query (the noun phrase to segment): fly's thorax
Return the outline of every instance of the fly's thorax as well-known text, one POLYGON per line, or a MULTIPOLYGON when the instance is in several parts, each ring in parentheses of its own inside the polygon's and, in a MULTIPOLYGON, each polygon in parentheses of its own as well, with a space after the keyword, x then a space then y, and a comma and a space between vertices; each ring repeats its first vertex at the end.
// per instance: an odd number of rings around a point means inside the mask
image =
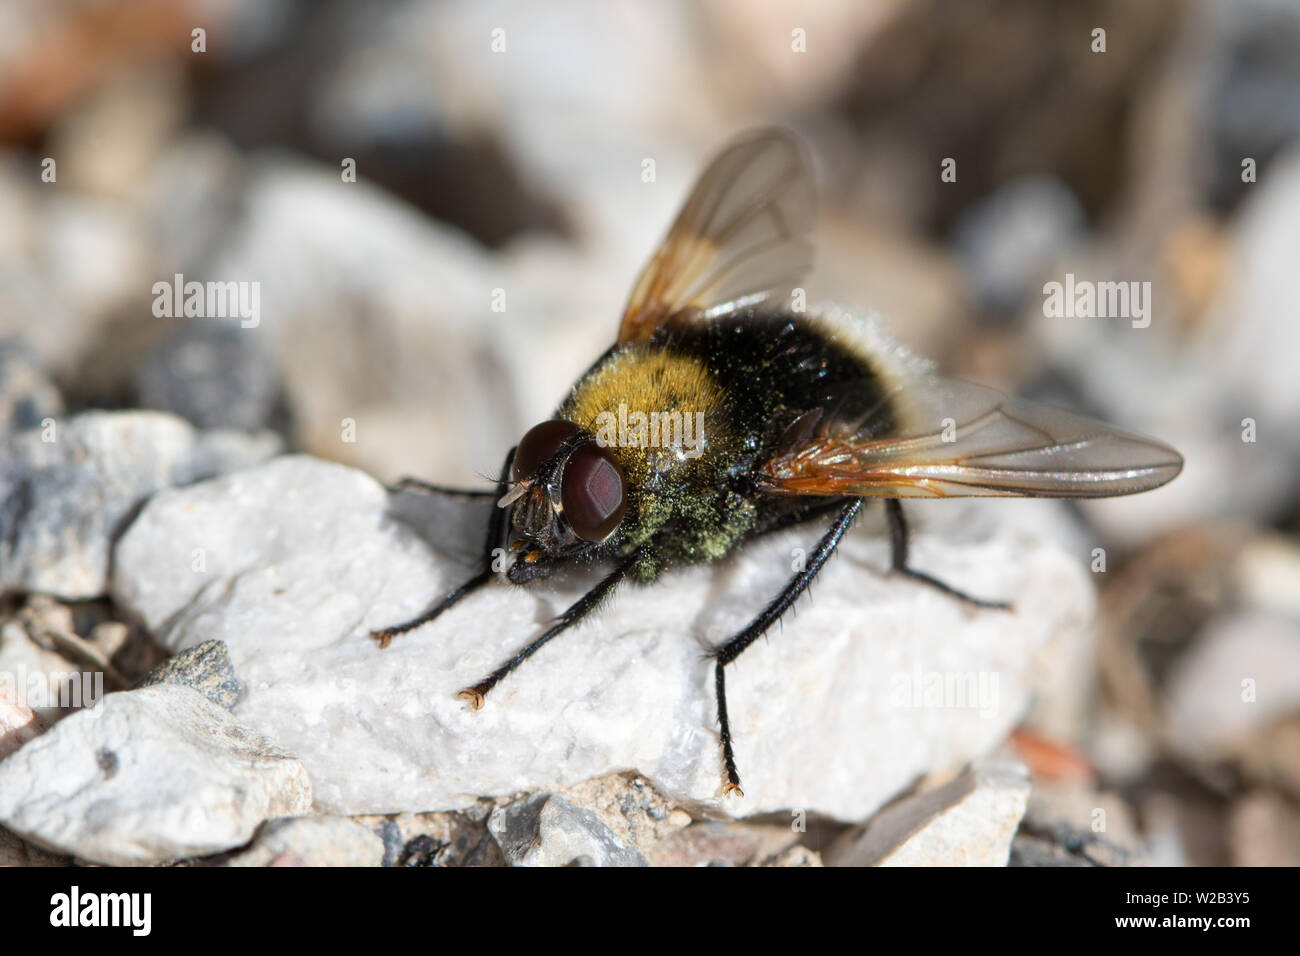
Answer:
POLYGON ((560 414, 591 432, 600 446, 610 450, 634 493, 669 493, 682 486, 706 482, 734 454, 739 440, 726 413, 728 398, 701 358, 653 347, 633 346, 613 352, 576 385, 560 414))

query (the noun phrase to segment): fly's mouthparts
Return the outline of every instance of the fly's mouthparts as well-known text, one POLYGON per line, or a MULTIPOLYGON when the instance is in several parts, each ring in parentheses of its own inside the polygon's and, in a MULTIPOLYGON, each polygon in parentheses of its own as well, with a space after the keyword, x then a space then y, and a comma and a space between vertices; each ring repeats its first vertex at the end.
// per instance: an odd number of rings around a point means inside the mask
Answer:
POLYGON ((521 498, 531 490, 532 484, 531 480, 522 480, 516 484, 504 495, 497 501, 497 507, 502 508, 508 507, 521 498))

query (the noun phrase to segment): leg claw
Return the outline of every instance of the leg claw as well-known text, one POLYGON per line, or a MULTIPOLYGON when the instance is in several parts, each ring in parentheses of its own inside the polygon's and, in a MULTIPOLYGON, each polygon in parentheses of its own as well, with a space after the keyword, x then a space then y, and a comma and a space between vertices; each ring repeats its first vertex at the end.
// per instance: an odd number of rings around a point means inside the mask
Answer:
POLYGON ((467 702, 471 710, 476 711, 481 710, 484 705, 484 694, 475 688, 467 688, 458 693, 457 698, 467 702))

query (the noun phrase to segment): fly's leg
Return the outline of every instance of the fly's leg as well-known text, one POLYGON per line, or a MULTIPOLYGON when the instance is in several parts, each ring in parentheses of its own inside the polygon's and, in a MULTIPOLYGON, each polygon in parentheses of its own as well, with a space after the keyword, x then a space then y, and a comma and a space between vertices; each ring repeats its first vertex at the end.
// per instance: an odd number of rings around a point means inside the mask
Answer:
POLYGON ((811 554, 804 570, 800 571, 749 625, 713 651, 711 655, 715 662, 715 683, 718 717, 725 775, 724 792, 743 796, 734 756, 732 735, 727 711, 725 687, 725 667, 732 662, 778 620, 817 575, 852 523, 862 506, 861 498, 855 498, 841 506, 833 523, 820 540, 811 554))
POLYGON ((469 489, 451 488, 435 484, 416 478, 407 476, 400 479, 395 485, 389 486, 389 490, 393 491, 406 490, 413 490, 433 495, 440 495, 456 497, 478 498, 499 497, 501 492, 496 493, 483 488, 469 489))
MULTIPOLYGON (((494 506, 488 523, 483 559, 484 566, 480 572, 444 596, 432 607, 417 617, 397 625, 372 631, 369 635, 381 649, 388 647, 394 637, 431 622, 462 599, 490 581, 495 576, 492 568, 493 551, 500 546, 505 528, 505 509, 494 506)), ((496 499, 504 495, 508 488, 507 483, 515 451, 513 447, 507 455, 497 486, 496 499)), ((416 482, 411 479, 403 479, 399 486, 410 484, 434 493, 441 491, 437 486, 416 482)))
POLYGON ((908 566, 909 536, 909 529, 899 500, 893 498, 884 500, 889 523, 892 552, 892 567, 895 572, 935 588, 955 598, 978 607, 999 610, 1011 610, 1010 602, 988 600, 975 597, 949 585, 926 573, 915 570, 908 566))
POLYGON ((461 691, 457 697, 467 701, 474 710, 483 708, 485 695, 515 669, 559 634, 576 624, 599 607, 605 599, 645 556, 642 551, 638 551, 604 578, 594 587, 561 614, 552 626, 530 643, 522 648, 507 661, 478 683, 461 691))
POLYGON ((782 514, 768 524, 759 528, 756 533, 759 536, 777 533, 795 526, 811 522, 834 513, 838 513, 843 506, 845 499, 842 498, 823 502, 782 514))
POLYGON ((388 647, 394 637, 412 630, 432 621, 461 600, 491 580, 493 573, 490 567, 475 575, 467 581, 442 597, 435 605, 417 617, 396 625, 371 631, 370 636, 381 649, 388 647))

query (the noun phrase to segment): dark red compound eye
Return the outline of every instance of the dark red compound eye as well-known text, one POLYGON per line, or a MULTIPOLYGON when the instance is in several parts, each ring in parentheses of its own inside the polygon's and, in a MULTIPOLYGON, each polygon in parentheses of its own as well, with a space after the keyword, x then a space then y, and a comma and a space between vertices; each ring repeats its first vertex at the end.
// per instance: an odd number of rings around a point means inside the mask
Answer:
POLYGON ((595 444, 587 444, 576 450, 569 459, 565 467, 561 487, 564 512, 574 532, 583 539, 594 542, 601 541, 613 531, 623 517, 626 507, 623 476, 608 450, 595 444))
POLYGON ((579 431, 578 427, 570 422, 562 420, 548 420, 533 427, 525 434, 518 444, 511 468, 513 480, 517 481, 533 477, 538 468, 557 452, 564 441, 579 431))

